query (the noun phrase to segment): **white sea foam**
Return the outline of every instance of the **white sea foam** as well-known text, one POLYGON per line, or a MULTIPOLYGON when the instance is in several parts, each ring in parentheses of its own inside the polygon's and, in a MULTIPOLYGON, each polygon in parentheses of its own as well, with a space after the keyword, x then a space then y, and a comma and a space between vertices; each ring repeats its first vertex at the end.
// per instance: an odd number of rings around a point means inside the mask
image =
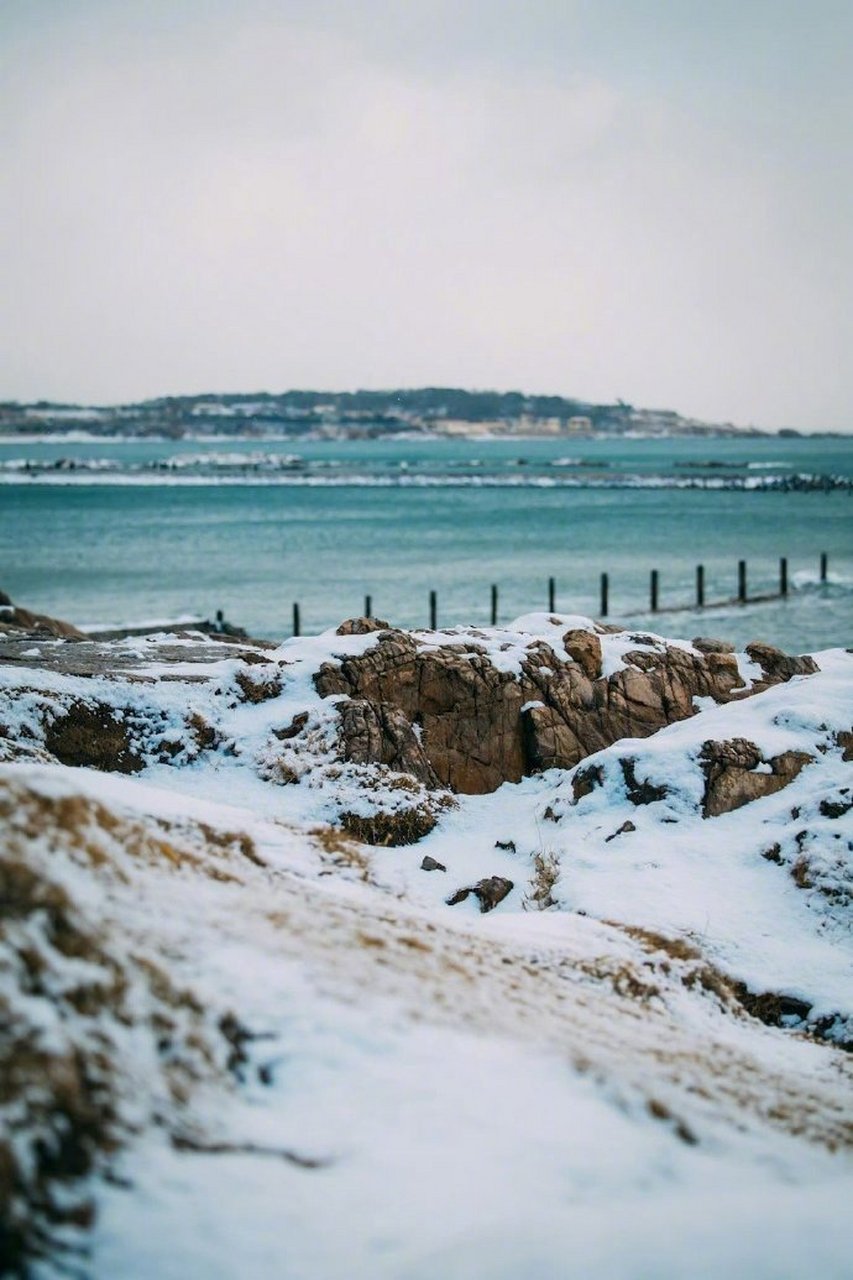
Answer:
POLYGON ((318 473, 294 455, 253 459, 251 455, 217 455, 213 462, 177 459, 123 468, 113 459, 65 460, 48 464, 15 458, 0 465, 0 484, 169 486, 274 485, 301 487, 417 488, 645 489, 673 490, 759 491, 790 487, 821 490, 853 490, 853 478, 842 476, 820 476, 808 474, 746 476, 679 476, 614 473, 610 475, 547 475, 519 469, 510 472, 472 475, 455 473, 420 473, 400 468, 390 473, 318 473))

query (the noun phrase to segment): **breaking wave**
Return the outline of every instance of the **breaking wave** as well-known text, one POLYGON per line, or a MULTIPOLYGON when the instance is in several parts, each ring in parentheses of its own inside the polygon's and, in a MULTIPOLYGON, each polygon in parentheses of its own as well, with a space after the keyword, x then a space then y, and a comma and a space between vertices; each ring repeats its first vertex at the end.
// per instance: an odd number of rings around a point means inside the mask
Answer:
POLYGON ((398 465, 386 471, 349 471, 342 465, 304 460, 300 455, 232 452, 215 454, 188 454, 132 464, 109 458, 39 460, 19 458, 0 461, 0 484, 159 486, 275 485, 301 487, 412 488, 651 489, 811 492, 853 491, 853 477, 833 474, 789 473, 680 475, 593 471, 583 460, 557 459, 557 474, 518 461, 510 470, 467 473, 460 471, 417 470, 415 465, 398 465))

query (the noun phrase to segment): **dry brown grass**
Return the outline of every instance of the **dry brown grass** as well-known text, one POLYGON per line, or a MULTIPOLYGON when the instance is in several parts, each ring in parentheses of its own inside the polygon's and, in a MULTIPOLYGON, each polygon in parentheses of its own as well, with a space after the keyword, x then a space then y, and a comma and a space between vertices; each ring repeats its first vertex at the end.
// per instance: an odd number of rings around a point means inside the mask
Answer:
POLYGON ((353 871, 362 882, 369 883, 371 879, 371 865, 370 856, 363 847, 336 828, 325 826, 312 829, 309 833, 319 848, 322 860, 327 865, 335 868, 353 871))
POLYGON ((368 816, 347 811, 341 814, 339 819, 344 830, 355 839, 363 843, 375 846, 397 846, 413 844, 431 832, 436 825, 437 816, 433 808, 425 804, 409 808, 391 811, 380 811, 368 816))
POLYGON ((522 901, 523 910, 546 910, 557 905, 552 893, 560 874, 560 865, 556 854, 549 850, 540 850, 533 855, 533 874, 527 892, 522 901))

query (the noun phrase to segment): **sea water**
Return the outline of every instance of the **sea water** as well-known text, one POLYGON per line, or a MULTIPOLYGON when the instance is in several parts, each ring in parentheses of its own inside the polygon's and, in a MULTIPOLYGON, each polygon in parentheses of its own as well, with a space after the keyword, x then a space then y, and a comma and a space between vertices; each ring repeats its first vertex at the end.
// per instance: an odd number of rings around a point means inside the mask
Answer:
POLYGON ((673 635, 714 634, 741 644, 758 637, 797 651, 853 642, 853 439, 422 439, 311 441, 293 437, 277 440, 15 440, 0 443, 0 588, 21 604, 80 623, 105 626, 184 616, 212 617, 217 609, 253 634, 282 639, 291 632, 294 602, 300 603, 302 631, 320 630, 362 612, 368 594, 375 614, 401 626, 427 626, 430 590, 437 594, 439 626, 489 623, 491 584, 498 586, 499 620, 548 607, 548 579, 554 577, 557 611, 599 615, 601 573, 609 576, 609 620, 673 635), (780 557, 788 557, 790 592, 786 599, 694 610, 696 565, 704 564, 706 601, 716 604, 737 595, 737 561, 746 559, 749 596, 770 595, 777 589, 780 557), (649 614, 650 570, 658 570, 660 616, 649 614), (821 552, 829 557, 828 581, 818 578, 821 552))

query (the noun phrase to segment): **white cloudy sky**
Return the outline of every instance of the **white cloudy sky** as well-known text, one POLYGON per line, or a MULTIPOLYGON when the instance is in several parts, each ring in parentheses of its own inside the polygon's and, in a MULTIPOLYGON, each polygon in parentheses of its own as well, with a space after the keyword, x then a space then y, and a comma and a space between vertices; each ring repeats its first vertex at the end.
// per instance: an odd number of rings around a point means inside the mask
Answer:
POLYGON ((851 0, 102 0, 0 0, 0 397, 109 401, 185 391, 448 384, 563 393, 598 400, 622 399, 740 423, 849 429, 853 383, 853 97, 851 0))

